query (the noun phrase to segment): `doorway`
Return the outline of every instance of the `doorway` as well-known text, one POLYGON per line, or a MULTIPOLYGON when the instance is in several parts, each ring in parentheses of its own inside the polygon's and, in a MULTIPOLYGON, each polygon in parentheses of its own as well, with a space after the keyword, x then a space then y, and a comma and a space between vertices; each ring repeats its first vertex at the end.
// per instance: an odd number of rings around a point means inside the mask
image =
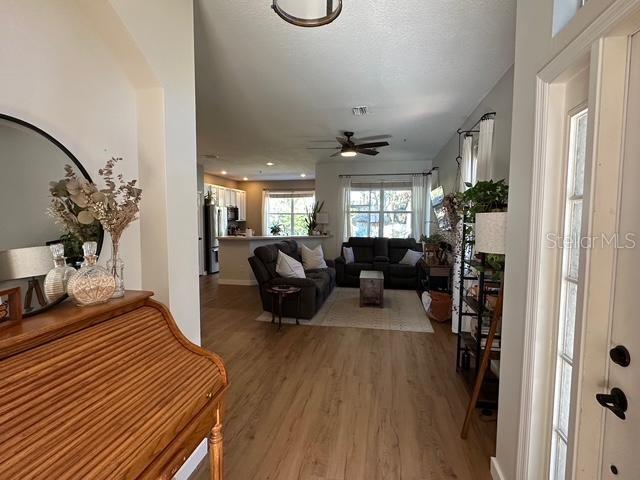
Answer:
POLYGON ((634 324, 635 297, 640 278, 640 205, 637 192, 640 179, 640 37, 636 35, 640 22, 639 18, 627 18, 592 44, 587 51, 576 51, 553 62, 540 74, 536 136, 541 146, 535 157, 541 175, 534 188, 535 224, 542 228, 531 235, 539 260, 531 279, 534 294, 529 307, 532 322, 530 358, 525 354, 525 376, 531 379, 524 389, 523 401, 530 409, 522 427, 518 478, 580 479, 640 479, 640 458, 636 453, 640 438, 640 374, 632 359, 640 357, 640 330, 634 324))

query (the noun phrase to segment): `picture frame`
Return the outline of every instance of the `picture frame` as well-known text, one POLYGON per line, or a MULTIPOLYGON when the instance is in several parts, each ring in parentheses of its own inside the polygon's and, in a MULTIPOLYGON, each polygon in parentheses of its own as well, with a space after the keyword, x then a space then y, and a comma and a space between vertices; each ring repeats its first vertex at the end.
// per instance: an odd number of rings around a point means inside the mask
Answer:
POLYGON ((18 321, 22 319, 22 309, 21 290, 19 286, 4 290, 0 290, 0 322, 9 321, 18 321))

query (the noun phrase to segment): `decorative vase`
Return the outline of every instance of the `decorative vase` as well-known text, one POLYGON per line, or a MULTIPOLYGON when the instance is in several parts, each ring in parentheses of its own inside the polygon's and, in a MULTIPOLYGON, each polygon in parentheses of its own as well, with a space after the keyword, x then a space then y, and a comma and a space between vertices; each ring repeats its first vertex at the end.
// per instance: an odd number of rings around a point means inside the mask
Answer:
POLYGON ((85 261, 83 267, 79 270, 68 280, 67 289, 67 293, 77 305, 82 306, 92 305, 106 302, 111 298, 115 290, 115 282, 114 278, 107 269, 97 265, 98 258, 96 254, 97 248, 97 242, 84 242, 83 247, 85 261))
POLYGON ((64 244, 54 244, 50 246, 53 257, 54 267, 46 276, 44 282, 44 293, 49 303, 53 303, 66 294, 68 281, 77 271, 66 263, 66 258, 64 255, 64 244))
POLYGON ((112 257, 107 263, 107 269, 114 279, 115 283, 115 289, 112 298, 119 298, 123 297, 125 292, 124 283, 124 263, 119 256, 119 238, 112 238, 112 257))

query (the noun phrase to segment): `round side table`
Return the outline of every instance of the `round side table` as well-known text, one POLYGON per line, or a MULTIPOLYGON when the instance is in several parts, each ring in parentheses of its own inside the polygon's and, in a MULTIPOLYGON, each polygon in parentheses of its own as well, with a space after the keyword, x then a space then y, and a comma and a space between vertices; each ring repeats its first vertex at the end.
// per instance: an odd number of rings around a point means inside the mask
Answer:
POLYGON ((281 288, 274 286, 266 289, 266 291, 272 295, 272 323, 275 323, 275 318, 276 304, 278 311, 278 330, 281 330, 282 321, 283 303, 286 298, 292 296, 297 296, 296 315, 295 319, 296 321, 296 325, 299 325, 298 316, 299 316, 301 296, 301 288, 292 286, 284 286, 281 288))

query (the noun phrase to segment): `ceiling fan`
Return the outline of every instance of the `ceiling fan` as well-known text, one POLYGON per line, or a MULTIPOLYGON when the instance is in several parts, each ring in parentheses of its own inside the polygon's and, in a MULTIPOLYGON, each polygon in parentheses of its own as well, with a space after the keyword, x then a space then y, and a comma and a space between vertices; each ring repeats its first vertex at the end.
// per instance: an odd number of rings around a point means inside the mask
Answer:
POLYGON ((387 141, 367 142, 365 141, 368 140, 391 138, 391 135, 384 135, 364 138, 357 140, 352 138, 355 132, 345 131, 343 135, 347 138, 340 137, 336 137, 336 139, 340 145, 339 147, 313 147, 307 148, 312 150, 317 149, 323 149, 340 150, 337 152, 330 156, 333 157, 340 156, 347 157, 353 157, 359 154, 374 156, 379 154, 376 148, 388 146, 390 145, 387 141), (358 143, 364 141, 366 143, 358 143))

